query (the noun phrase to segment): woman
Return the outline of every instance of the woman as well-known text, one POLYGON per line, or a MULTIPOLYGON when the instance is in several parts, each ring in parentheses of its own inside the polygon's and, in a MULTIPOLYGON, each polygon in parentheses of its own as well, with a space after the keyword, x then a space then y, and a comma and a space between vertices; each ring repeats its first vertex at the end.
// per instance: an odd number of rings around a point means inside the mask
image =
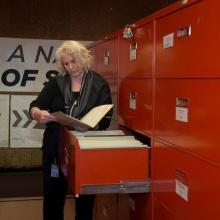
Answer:
MULTIPOLYGON (((79 119, 94 107, 104 104, 111 104, 112 102, 110 90, 106 81, 98 74, 90 70, 92 59, 92 57, 86 47, 77 41, 65 41, 56 51, 56 60, 58 67, 60 70, 60 75, 47 83, 37 98, 30 105, 30 114, 33 119, 41 123, 46 123, 47 126, 44 133, 43 142, 43 177, 44 197, 43 212, 44 220, 63 220, 63 211, 67 189, 67 183, 59 166, 59 157, 60 127, 53 116, 49 113, 60 111, 79 119)), ((92 220, 93 211, 94 195, 83 195, 76 199, 76 218, 74 219, 92 220)), ((109 112, 100 122, 96 128, 100 130, 106 129, 109 126, 112 112, 109 112)), ((83 132, 88 129, 80 127, 75 127, 74 130, 83 132)))

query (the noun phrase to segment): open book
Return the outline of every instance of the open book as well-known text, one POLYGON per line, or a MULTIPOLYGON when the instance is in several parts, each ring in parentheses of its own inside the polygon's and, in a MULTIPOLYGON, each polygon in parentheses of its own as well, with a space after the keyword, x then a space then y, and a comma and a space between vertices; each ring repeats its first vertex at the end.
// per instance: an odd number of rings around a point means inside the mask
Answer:
POLYGON ((64 113, 60 111, 52 113, 50 114, 56 117, 57 122, 63 125, 71 127, 79 126, 84 127, 91 128, 95 128, 102 118, 110 111, 113 106, 112 104, 107 104, 103 105, 97 106, 93 108, 85 115, 79 120, 64 113))

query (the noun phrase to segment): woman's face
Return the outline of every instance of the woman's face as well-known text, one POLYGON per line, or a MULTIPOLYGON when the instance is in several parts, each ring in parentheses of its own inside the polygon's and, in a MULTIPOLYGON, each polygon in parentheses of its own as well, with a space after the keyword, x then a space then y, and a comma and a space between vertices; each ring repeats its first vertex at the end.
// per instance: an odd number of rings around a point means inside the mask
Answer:
POLYGON ((66 70, 68 74, 70 74, 71 77, 76 78, 80 76, 84 73, 84 71, 82 67, 75 63, 75 61, 72 56, 71 56, 68 54, 64 52, 61 55, 61 60, 65 69, 66 70))

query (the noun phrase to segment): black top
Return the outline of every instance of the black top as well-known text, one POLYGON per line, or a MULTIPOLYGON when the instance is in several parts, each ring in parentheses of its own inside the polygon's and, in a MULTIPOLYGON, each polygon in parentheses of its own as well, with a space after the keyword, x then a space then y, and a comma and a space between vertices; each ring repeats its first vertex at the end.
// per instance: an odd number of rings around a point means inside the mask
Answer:
MULTIPOLYGON (((78 92, 72 94, 71 87, 71 82, 68 74, 64 76, 55 77, 47 83, 40 93, 36 100, 33 101, 30 105, 30 109, 33 107, 37 107, 43 110, 47 110, 52 113, 52 112, 61 111, 67 114, 70 114, 70 110, 77 99, 77 104, 72 112, 72 116, 73 116, 79 119, 82 117, 90 110, 94 107, 104 104, 111 104, 112 102, 110 90, 107 81, 98 74, 92 71, 85 74, 85 78, 80 93, 78 92)), ((58 123, 54 122, 48 122, 44 133, 43 144, 43 148, 46 153, 53 154, 57 151, 59 140, 59 134, 60 128, 58 123)), ((112 114, 112 110, 99 122, 99 129, 101 130, 105 129, 109 126, 112 114)))
POLYGON ((77 101, 78 96, 79 98, 80 92, 74 92, 76 91, 72 92, 72 95, 71 102, 73 102, 77 101))

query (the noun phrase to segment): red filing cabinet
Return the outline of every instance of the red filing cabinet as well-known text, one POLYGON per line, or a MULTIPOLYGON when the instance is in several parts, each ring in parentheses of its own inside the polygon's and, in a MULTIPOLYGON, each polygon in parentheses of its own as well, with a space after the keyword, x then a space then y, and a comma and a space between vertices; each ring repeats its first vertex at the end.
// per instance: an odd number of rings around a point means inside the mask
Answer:
POLYGON ((218 54, 219 48, 218 44, 220 33, 216 28, 216 23, 219 19, 219 13, 220 5, 219 1, 207 1, 203 0, 199 1, 191 1, 183 7, 177 7, 177 4, 167 13, 157 17, 155 21, 156 32, 155 47, 155 95, 154 118, 154 143, 152 149, 152 167, 153 213, 154 219, 176 219, 180 220, 185 219, 218 219, 218 211, 217 202, 219 195, 220 168, 219 163, 218 130, 219 118, 217 109, 219 105, 216 98, 219 93, 219 69, 218 54))
POLYGON ((182 9, 176 9, 156 19, 156 40, 155 38, 156 46, 155 55, 156 59, 155 64, 155 71, 156 77, 164 78, 165 77, 175 78, 180 77, 186 77, 190 78, 194 77, 201 78, 219 77, 219 51, 220 47, 219 45, 220 33, 217 29, 217 24, 219 20, 219 14, 220 2, 216 0, 211 1, 203 0, 188 1, 194 4, 188 4, 182 9))
POLYGON ((108 35, 105 40, 100 41, 96 41, 98 42, 92 44, 89 48, 92 52, 93 57, 94 55, 95 60, 94 61, 95 65, 95 70, 105 78, 107 79, 109 78, 113 78, 117 79, 118 77, 118 36, 117 32, 108 35))
POLYGON ((110 87, 112 98, 112 99, 114 106, 114 110, 110 128, 116 129, 118 126, 117 127, 118 103, 118 36, 117 31, 116 33, 108 34, 110 35, 106 36, 105 40, 101 40, 94 43, 89 46, 90 51, 91 50, 94 57, 94 65, 92 65, 96 68, 94 70, 104 77, 107 81, 110 87))
POLYGON ((89 50, 91 55, 93 56, 94 60, 93 60, 91 69, 97 72, 98 72, 97 69, 97 63, 96 48, 98 43, 96 42, 93 43, 87 46, 88 50, 89 50))
POLYGON ((153 22, 143 24, 133 24, 135 28, 131 28, 133 33, 133 37, 127 39, 123 37, 124 29, 119 32, 119 78, 152 78, 152 69, 153 47, 153 22))
POLYGON ((106 81, 108 82, 111 92, 112 100, 113 106, 114 104, 113 110, 113 114, 111 124, 112 124, 114 120, 116 124, 117 123, 118 115, 118 79, 114 78, 107 78, 106 81))
POLYGON ((129 199, 130 217, 131 220, 143 219, 151 219, 152 213, 152 194, 148 193, 143 193, 139 194, 130 194, 129 199))
POLYGON ((169 210, 167 206, 166 206, 162 203, 155 197, 154 196, 153 202, 154 206, 153 207, 153 219, 156 220, 175 220, 179 219, 180 220, 180 218, 175 217, 175 215, 169 210))
POLYGON ((199 219, 204 220, 208 219, 217 220, 219 219, 219 209, 218 202, 220 194, 219 183, 220 185, 220 167, 207 160, 203 160, 198 156, 193 155, 195 154, 190 154, 181 150, 174 145, 169 145, 161 141, 155 140, 152 158, 154 168, 153 171, 153 178, 152 189, 154 193, 154 198, 156 198, 176 216, 176 219, 187 219, 192 220, 199 219))
MULTIPOLYGON (((112 91, 116 91, 114 84, 118 86, 117 95, 118 100, 117 101, 118 105, 114 104, 117 116, 112 118, 117 118, 117 123, 126 127, 132 130, 148 136, 152 135, 152 104, 153 95, 152 90, 153 84, 152 80, 153 46, 153 22, 145 22, 143 23, 136 23, 134 32, 135 34, 132 39, 123 39, 123 30, 117 33, 117 37, 113 34, 102 42, 98 42, 95 46, 96 55, 96 71, 102 74, 108 81, 112 91)), ((99 195, 97 197, 98 209, 96 217, 99 220, 107 219, 128 220, 151 218, 151 200, 148 194, 133 194, 131 195, 126 194, 127 198, 120 194, 119 193, 117 202, 111 197, 114 203, 111 207, 115 207, 116 202, 118 212, 113 215, 111 214, 116 210, 109 207, 110 197, 99 195)), ((130 159, 128 154, 121 160, 127 162, 134 160, 141 160, 132 153, 132 158, 130 159)), ((148 161, 142 163, 142 169, 146 168, 148 161)), ((129 179, 134 178, 135 174, 130 171, 131 176, 129 179)), ((121 171, 117 170, 109 171, 115 174, 121 171)), ((148 167, 144 172, 148 174, 148 167)), ((113 101, 115 99, 113 94, 113 101)))
POLYGON ((211 79, 157 79, 155 97, 155 137, 165 142, 170 143, 185 150, 190 151, 208 159, 219 163, 220 161, 219 146, 219 139, 220 119, 218 111, 220 104, 216 98, 216 94, 220 94, 220 79, 211 79))
MULTIPOLYGON (((96 220, 121 220, 119 219, 118 218, 118 199, 117 194, 103 194, 101 195, 97 195, 96 197, 94 214, 96 220)), ((128 220, 130 219, 125 218, 128 220)))
MULTIPOLYGON (((219 63, 218 58, 220 33, 217 26, 219 19, 220 2, 216 0, 211 1, 205 0, 190 0, 186 1, 179 1, 163 10, 141 20, 130 26, 134 35, 126 40, 123 36, 124 29, 118 32, 118 104, 118 123, 132 130, 153 138, 152 157, 152 164, 151 168, 153 188, 153 220, 211 219, 218 220, 218 203, 220 174, 218 140, 219 122, 218 109, 219 79, 219 63), (201 202, 203 202, 203 207, 201 210, 201 202)), ((145 218, 143 212, 149 204, 145 197, 140 203, 142 208, 136 214, 137 219, 145 218)), ((97 53, 103 54, 100 43, 97 53)), ((110 40, 102 45, 110 44, 110 40)), ((105 66, 99 66, 103 71, 105 66)))
POLYGON ((151 199, 151 195, 149 194, 104 194, 100 195, 97 195, 96 199, 95 208, 95 219, 98 220, 103 220, 107 219, 112 220, 129 220, 146 219, 150 219, 151 213, 151 205, 150 207, 151 199))
POLYGON ((152 104, 153 96, 152 89, 153 85, 152 83, 152 79, 133 79, 128 78, 124 79, 120 79, 119 84, 119 101, 118 116, 118 120, 119 124, 123 125, 131 129, 148 136, 152 137, 152 124, 153 102, 152 104))
POLYGON ((101 73, 105 78, 118 78, 118 37, 117 33, 112 36, 108 36, 106 40, 104 40, 101 44, 97 45, 96 51, 97 49, 96 55, 98 58, 97 67, 97 71, 101 73))
POLYGON ((141 192, 145 192, 149 191, 149 177, 148 173, 149 165, 148 166, 149 158, 149 147, 125 147, 121 148, 117 147, 107 148, 99 148, 81 149, 79 145, 78 140, 71 132, 63 128, 62 133, 61 150, 62 148, 61 161, 61 167, 65 176, 66 176, 68 181, 70 190, 73 195, 86 194, 118 193, 141 192))

